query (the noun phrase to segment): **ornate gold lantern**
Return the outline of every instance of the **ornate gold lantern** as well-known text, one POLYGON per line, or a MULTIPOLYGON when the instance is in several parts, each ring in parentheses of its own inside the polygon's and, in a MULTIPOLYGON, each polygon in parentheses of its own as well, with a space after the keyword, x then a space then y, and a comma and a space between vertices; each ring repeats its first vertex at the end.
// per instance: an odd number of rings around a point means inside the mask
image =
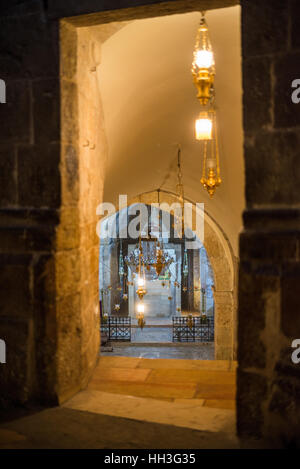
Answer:
POLYGON ((200 23, 197 34, 195 47, 193 56, 192 69, 193 80, 198 92, 197 96, 201 105, 207 105, 210 101, 213 94, 214 79, 215 73, 215 66, 214 57, 211 44, 209 38, 207 24, 205 20, 204 13, 202 13, 202 17, 200 23))
POLYGON ((200 141, 201 145, 201 153, 203 160, 201 183, 212 198, 217 187, 221 184, 218 139, 216 120, 216 113, 214 107, 215 92, 214 87, 215 67, 214 56, 208 33, 208 28, 203 12, 198 30, 197 35, 192 66, 192 73, 194 81, 198 91, 198 96, 202 109, 195 123, 195 131, 196 139, 200 141))
POLYGON ((220 176, 220 167, 219 156, 218 139, 216 123, 216 114, 214 109, 209 109, 211 110, 201 112, 196 124, 196 137, 201 143, 201 153, 203 156, 203 161, 201 183, 208 192, 211 198, 213 196, 217 187, 221 184, 222 180, 220 176))
POLYGON ((138 278, 138 287, 136 291, 137 295, 139 296, 140 300, 142 300, 144 296, 147 292, 147 290, 145 288, 145 278, 141 276, 141 273, 140 276, 138 278))

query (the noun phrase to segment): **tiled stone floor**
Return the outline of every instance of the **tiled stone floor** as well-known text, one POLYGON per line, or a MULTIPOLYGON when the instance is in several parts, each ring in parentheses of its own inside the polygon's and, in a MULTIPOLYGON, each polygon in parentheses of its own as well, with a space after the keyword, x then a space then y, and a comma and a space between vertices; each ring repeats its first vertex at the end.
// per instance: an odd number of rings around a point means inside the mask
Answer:
POLYGON ((236 387, 235 382, 235 362, 212 360, 208 360, 162 359, 158 360, 154 359, 107 356, 99 358, 99 362, 89 386, 89 390, 99 391, 108 393, 125 394, 131 396, 173 401, 177 399, 186 400, 190 403, 201 400, 203 406, 233 409, 234 405, 236 387))
POLYGON ((46 410, 2 424, 0 428, 0 448, 167 448, 235 448, 240 447, 235 435, 235 362, 208 360, 188 360, 148 359, 111 356, 101 357, 87 389, 80 392, 61 407, 46 410))
POLYGON ((158 345, 154 344, 140 345, 128 344, 116 345, 112 343, 113 352, 101 352, 101 356, 109 357, 116 356, 159 359, 181 359, 204 360, 214 360, 214 344, 201 344, 197 345, 183 344, 179 344, 175 346, 171 343, 168 345, 158 345))
MULTIPOLYGON (((17 449, 24 448, 75 448, 136 449, 140 448, 167 449, 197 448, 202 449, 237 448, 242 447, 236 437, 235 408, 235 378, 236 362, 212 360, 188 360, 148 359, 111 356, 100 358, 88 388, 78 393, 62 406, 35 412, 17 418, 2 420, 0 427, 0 449, 5 448, 17 449)), ((248 442, 243 442, 244 447, 266 447, 248 442)))

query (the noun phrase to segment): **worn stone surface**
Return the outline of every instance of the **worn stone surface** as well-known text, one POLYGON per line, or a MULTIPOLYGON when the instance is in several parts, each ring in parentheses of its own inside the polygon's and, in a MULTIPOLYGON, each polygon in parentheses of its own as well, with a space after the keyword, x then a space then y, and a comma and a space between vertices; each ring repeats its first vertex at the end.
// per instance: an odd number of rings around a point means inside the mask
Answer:
MULTIPOLYGON (((90 282, 95 272, 95 264, 86 265, 84 278, 75 276, 74 268, 80 266, 93 244, 86 245, 87 233, 82 239, 75 226, 96 225, 95 208, 103 181, 103 169, 96 163, 106 159, 105 138, 101 124, 101 116, 93 105, 91 116, 87 116, 88 103, 95 91, 90 67, 86 67, 86 77, 82 76, 84 90, 75 82, 78 64, 74 55, 77 33, 70 22, 62 40, 61 87, 58 91, 59 67, 59 18, 101 11, 95 16, 73 19, 73 25, 86 26, 116 19, 122 20, 231 5, 233 1, 169 2, 166 6, 159 2, 134 2, 139 9, 121 10, 115 14, 107 11, 130 6, 128 2, 96 2, 92 0, 83 3, 70 1, 64 2, 16 2, 1 6, 0 35, 0 77, 8 81, 7 91, 8 103, 1 106, 1 172, 4 183, 1 193, 1 218, 1 257, 5 253, 6 261, 1 263, 1 303, 1 334, 9 343, 11 365, 1 373, 1 392, 5 399, 24 402, 31 397, 42 396, 42 386, 46 391, 44 398, 54 400, 73 392, 85 382, 94 365, 98 349, 96 296, 82 307, 81 298, 87 297, 82 282, 90 282), (63 316, 58 321, 57 314, 63 315, 68 300, 77 312, 74 327, 67 331, 63 316), (94 318, 94 332, 88 342, 82 343, 80 330, 86 318, 94 318), (76 208, 70 220, 64 211, 61 219, 49 214, 49 209, 61 209, 76 208), (73 341, 80 346, 82 361, 68 359, 73 341), (27 215, 32 208, 45 213, 44 218, 27 215), (60 108, 62 113, 59 127, 54 121, 60 108), (13 280, 20 286, 18 299, 13 288, 13 280), (52 226, 47 232, 40 229, 44 223, 52 226), (8 232, 16 242, 16 249, 7 237, 8 232), (44 233, 44 241, 38 241, 36 233, 44 233), (69 233, 68 240, 63 245, 64 232, 69 233), (99 185, 92 184, 94 175, 98 177, 99 185), (46 127, 40 124, 42 120, 51 124, 46 127), (41 368, 35 373, 38 358, 41 368), (16 208, 22 209, 15 219, 16 208), (18 261, 12 254, 19 251, 18 261), (88 139, 92 146, 83 146, 88 139), (40 382, 34 382, 41 372, 40 382), (83 113, 77 116, 79 106, 83 113), (90 183, 94 188, 89 195, 90 183), (55 96, 59 103, 52 102, 55 96)), ((252 216, 251 228, 241 240, 240 253, 241 258, 239 300, 240 304, 238 394, 238 431, 240 436, 271 436, 286 444, 299 444, 296 422, 300 415, 298 378, 294 375, 295 369, 287 365, 290 359, 290 341, 298 331, 298 301, 291 293, 298 287, 299 219, 293 216, 280 218, 277 210, 283 207, 292 213, 299 203, 299 108, 290 101, 291 79, 296 78, 299 49, 299 1, 242 0, 242 38, 246 180, 247 209, 264 212, 260 217, 252 216), (290 429, 282 423, 285 412, 292 424, 290 429), (289 237, 278 237, 278 230, 289 233, 289 237), (246 351, 250 341, 253 355, 246 351), (287 255, 290 264, 285 266, 283 260, 287 255)), ((82 40, 88 45, 92 38, 87 36, 82 40)))
POLYGON ((253 373, 249 373, 242 371, 238 368, 237 383, 238 387, 237 402, 237 426, 238 432, 241 436, 256 437, 262 437, 263 431, 264 417, 262 407, 262 403, 265 399, 267 395, 267 381, 264 376, 253 373))
POLYGON ((300 47, 299 28, 300 30, 300 9, 299 2, 296 0, 291 0, 290 3, 290 8, 291 30, 291 44, 292 48, 297 49, 299 49, 300 47))
MULTIPOLYGON (((6 87, 6 104, 0 106, 1 132, 1 143, 29 143, 31 138, 31 101, 30 97, 31 89, 31 84, 23 77, 19 80, 8 80, 6 87)), ((1 74, 2 79, 5 78, 1 74)))
POLYGON ((17 202, 18 198, 17 190, 16 171, 16 154, 14 146, 5 145, 1 145, 0 148, 0 206, 5 207, 8 205, 14 206, 17 202))
POLYGON ((243 117, 245 126, 249 131, 258 130, 271 124, 272 115, 271 82, 271 62, 269 58, 263 57, 256 57, 245 60, 243 67, 244 67, 243 80, 243 88, 247 90, 251 90, 251 95, 246 95, 246 99, 249 99, 246 106, 243 109, 243 117))
POLYGON ((59 206, 60 202, 59 167, 59 144, 55 143, 45 145, 23 145, 18 147, 18 178, 19 200, 20 206, 40 208, 39 207, 55 208, 59 206))
POLYGON ((32 97, 33 105, 32 109, 33 115, 34 139, 36 143, 47 142, 58 142, 60 138, 60 110, 59 105, 60 101, 59 90, 59 81, 57 78, 53 79, 43 79, 34 81, 32 85, 32 97))
POLYGON ((35 376, 33 346, 33 319, 22 316, 17 317, 12 315, 7 316, 1 315, 0 322, 1 338, 6 342, 6 364, 1 364, 0 387, 1 391, 0 402, 0 407, 5 407, 12 403, 25 403, 30 397, 34 383, 35 376))
POLYGON ((287 263, 286 261, 283 265, 281 283, 281 307, 282 311, 281 320, 281 329, 287 338, 300 338, 300 315, 295 312, 300 311, 300 297, 298 294, 298 290, 300 282, 300 262, 298 261, 287 263))
POLYGON ((300 125, 300 110, 298 105, 292 102, 292 93, 295 88, 292 88, 292 82, 299 77, 299 70, 297 65, 300 59, 300 53, 290 53, 281 57, 276 58, 274 62, 274 78, 275 82, 274 99, 274 112, 275 128, 288 128, 300 125))
MULTIPOLYGON (((3 424, 1 430, 1 434, 4 438, 4 448, 34 448, 99 449, 122 449, 155 448, 159 449, 174 448, 181 449, 183 440, 186 448, 238 448, 238 443, 234 437, 232 430, 232 417, 228 419, 230 423, 226 431, 198 431, 194 429, 178 427, 173 425, 161 424, 153 422, 146 422, 87 411, 81 411, 63 407, 49 409, 24 418, 3 424), (23 436, 23 441, 16 438, 16 434, 23 436)), ((217 414, 231 416, 233 411, 209 412, 212 417, 217 414)))
POLYGON ((299 401, 297 397, 299 372, 291 361, 291 343, 299 334, 297 287, 299 283, 299 197, 298 182, 300 177, 298 152, 300 131, 299 126, 299 107, 291 102, 291 81, 297 77, 298 49, 299 41, 297 32, 299 3, 293 0, 288 2, 272 1, 263 2, 244 0, 242 4, 242 31, 244 127, 245 134, 246 194, 247 209, 244 215, 244 231, 240 237, 238 358, 237 423, 238 433, 242 438, 253 437, 266 437, 271 439, 277 447, 298 447, 300 441, 299 428, 296 424, 300 414, 299 401), (254 87, 254 97, 251 83, 258 84, 258 90, 254 87), (259 84, 259 77, 264 69, 263 78, 259 84), (257 98, 261 92, 261 103, 257 98))
POLYGON ((246 141, 245 148, 245 157, 246 171, 249 176, 246 186, 246 196, 250 207, 255 205, 282 204, 294 204, 298 203, 300 198, 297 186, 293 181, 297 181, 300 177, 298 161, 299 159, 299 132, 290 130, 286 132, 258 132, 251 143, 246 141))
POLYGON ((287 51, 288 37, 288 7, 287 3, 280 0, 268 0, 262 3, 260 0, 244 0, 241 2, 242 10, 242 27, 243 49, 243 57, 245 58, 273 53, 282 52, 287 51))

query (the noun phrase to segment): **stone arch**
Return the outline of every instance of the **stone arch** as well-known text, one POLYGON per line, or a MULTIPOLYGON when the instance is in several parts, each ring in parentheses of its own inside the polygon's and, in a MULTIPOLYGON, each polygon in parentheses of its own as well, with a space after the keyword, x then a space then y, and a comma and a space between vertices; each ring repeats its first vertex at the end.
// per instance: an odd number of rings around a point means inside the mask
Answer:
MULTIPOLYGON (((215 359, 222 360, 234 360, 236 355, 236 261, 229 241, 222 229, 210 215, 204 210, 204 236, 203 243, 210 261, 214 276, 215 328, 215 359)), ((150 204, 158 202, 158 190, 140 194, 127 201, 128 206, 133 204, 140 203, 150 204)), ((177 196, 170 191, 160 190, 160 203, 166 203, 170 204, 178 202, 177 196)), ((193 204, 193 210, 195 213, 195 201, 185 200, 193 204)), ((115 208, 119 211, 119 206, 115 208)))

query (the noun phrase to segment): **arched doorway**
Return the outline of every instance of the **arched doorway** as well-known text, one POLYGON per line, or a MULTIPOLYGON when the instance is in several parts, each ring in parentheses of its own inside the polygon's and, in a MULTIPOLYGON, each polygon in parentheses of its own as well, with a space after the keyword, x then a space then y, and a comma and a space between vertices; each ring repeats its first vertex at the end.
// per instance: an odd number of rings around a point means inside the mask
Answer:
MULTIPOLYGON (((208 295, 208 303, 205 308, 206 312, 210 310, 214 317, 215 331, 215 359, 224 360, 231 360, 235 358, 236 303, 235 298, 235 263, 230 244, 225 235, 217 224, 208 214, 204 213, 203 239, 199 249, 192 253, 189 261, 193 267, 193 286, 182 283, 183 277, 178 278, 178 273, 173 272, 173 278, 170 284, 171 290, 164 289, 162 296, 161 283, 169 285, 168 281, 164 282, 162 278, 157 283, 157 285, 151 284, 152 295, 148 296, 148 312, 156 316, 169 317, 180 311, 187 312, 202 311, 208 295), (202 287, 199 270, 202 252, 202 259, 208 270, 208 289, 206 284, 206 279, 202 278, 202 287), (160 301, 160 307, 164 311, 158 311, 153 303, 155 296, 154 289, 160 301), (179 294, 173 284, 180 283, 181 287, 179 294), (205 288, 205 293, 201 289, 205 288)), ((133 284, 128 287, 126 302, 122 301, 118 275, 120 253, 127 255, 134 247, 136 240, 129 242, 124 240, 123 243, 115 243, 113 247, 110 241, 105 241, 100 248, 100 290, 105 311, 113 312, 116 303, 122 314, 134 315, 135 293, 135 286, 130 275, 129 282, 133 284), (112 283, 116 283, 115 292, 112 292, 112 283), (114 269, 108 267, 114 261, 114 269)), ((157 204, 158 192, 154 191, 149 193, 140 194, 129 202, 128 206, 132 207, 141 203, 146 205, 157 204)), ((176 260, 176 249, 182 275, 184 259, 184 247, 181 256, 181 249, 180 244, 174 245, 174 240, 170 239, 167 247, 172 253, 176 260)), ((176 196, 169 192, 159 190, 161 206, 171 206, 178 201, 176 196)), ((118 220, 122 219, 122 214, 126 213, 127 208, 123 208, 119 213, 118 220)), ((104 224, 108 222, 107 218, 101 222, 104 224)), ((192 211, 196 210, 195 203, 192 211)))

